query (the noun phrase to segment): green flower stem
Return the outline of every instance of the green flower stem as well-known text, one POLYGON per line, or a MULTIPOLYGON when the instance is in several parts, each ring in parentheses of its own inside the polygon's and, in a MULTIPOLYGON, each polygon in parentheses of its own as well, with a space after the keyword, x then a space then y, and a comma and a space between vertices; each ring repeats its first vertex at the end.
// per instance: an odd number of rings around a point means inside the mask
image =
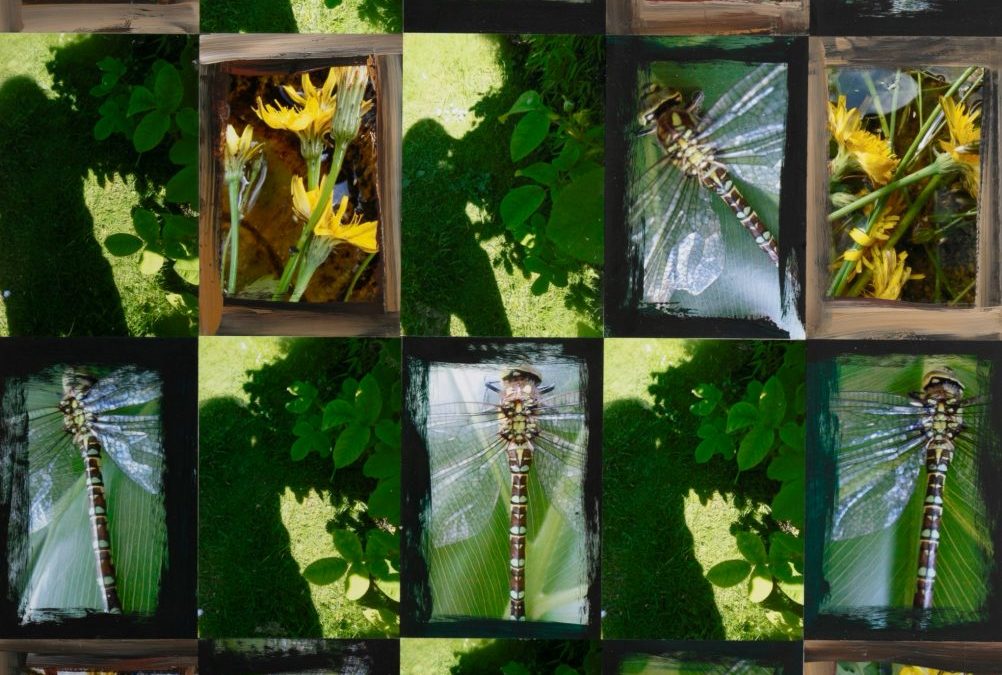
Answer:
MULTIPOLYGON (((899 187, 904 186, 897 182, 910 164, 917 152, 920 144, 927 134, 937 118, 936 111, 943 109, 941 103, 937 103, 935 110, 926 119, 899 163, 892 178, 892 185, 899 187)), ((834 277, 827 293, 828 297, 837 297, 843 294, 851 270, 855 265, 854 261, 844 260, 841 266, 834 277)), ((868 235, 872 233, 872 229, 879 220, 886 203, 884 196, 889 195, 891 191, 882 189, 882 194, 865 202, 869 202, 879 198, 880 200, 869 216, 866 231, 868 235)), ((950 97, 977 71, 979 67, 969 67, 953 82, 945 94, 944 98, 950 97)), ((839 212, 850 212, 863 205, 855 202, 829 216, 829 221, 834 220, 839 212)), ((860 250, 861 246, 854 242, 851 250, 860 250)))
POLYGON ((304 158, 306 162, 307 172, 307 189, 312 190, 317 188, 319 184, 322 161, 322 153, 319 153, 314 156, 304 158))
POLYGON ((880 188, 869 193, 847 205, 829 214, 827 220, 832 221, 840 219, 859 209, 896 190, 907 186, 944 171, 944 167, 937 161, 913 173, 885 185, 880 188))
POLYGON ((229 248, 230 254, 227 290, 228 295, 233 296, 236 290, 238 253, 240 216, 239 199, 240 178, 236 179, 228 181, 228 191, 230 214, 229 248))
POLYGON ((333 151, 330 170, 322 184, 320 197, 307 222, 304 226, 296 246, 296 250, 290 257, 285 266, 277 288, 271 300, 280 300, 288 290, 293 275, 311 235, 323 212, 328 206, 347 150, 348 142, 336 141, 333 151))
POLYGON ((347 302, 351 296, 356 285, 361 275, 375 256, 377 253, 370 253, 356 272, 344 297, 344 301, 347 302))

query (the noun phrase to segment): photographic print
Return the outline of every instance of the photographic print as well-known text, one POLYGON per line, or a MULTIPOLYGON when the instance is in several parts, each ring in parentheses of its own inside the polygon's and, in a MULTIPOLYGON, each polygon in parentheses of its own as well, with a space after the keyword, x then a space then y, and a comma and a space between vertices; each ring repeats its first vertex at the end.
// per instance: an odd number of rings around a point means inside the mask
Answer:
POLYGON ((408 552, 405 574, 411 589, 407 600, 415 630, 446 635, 460 629, 488 635, 583 635, 594 626, 596 556, 594 446, 595 402, 590 393, 601 376, 592 355, 598 344, 589 341, 581 345, 546 342, 463 343, 459 350, 444 341, 422 341, 409 348, 405 357, 407 414, 404 452, 411 466, 407 502, 426 505, 406 525, 409 541, 426 543, 408 552))
POLYGON ((997 361, 987 352, 954 355, 926 349, 919 353, 895 353, 888 342, 867 354, 830 354, 812 361, 808 387, 820 425, 811 431, 809 511, 813 528, 809 548, 809 635, 820 637, 839 627, 944 635, 972 635, 986 632, 997 609, 992 599, 999 577, 994 560, 997 503, 986 489, 998 477, 999 457, 995 397, 998 391, 997 361))
POLYGON ((724 39, 666 38, 620 41, 619 60, 625 86, 616 94, 630 97, 616 103, 620 113, 610 133, 625 162, 622 198, 614 203, 619 211, 610 227, 607 267, 626 270, 606 286, 615 315, 609 326, 611 334, 716 334, 764 333, 795 337, 804 335, 798 306, 800 285, 793 257, 797 232, 780 232, 788 191, 780 192, 788 166, 791 66, 783 61, 742 61, 741 47, 752 43, 724 39))
POLYGON ((439 638, 431 639, 406 638, 401 641, 401 675, 424 675, 428 673, 451 673, 455 675, 474 675, 487 672, 518 673, 556 673, 560 675, 597 675, 601 672, 601 653, 598 641, 524 639, 520 640, 439 638))
POLYGON ((356 34, 400 33, 402 28, 403 3, 399 0, 200 0, 200 13, 201 33, 356 34))

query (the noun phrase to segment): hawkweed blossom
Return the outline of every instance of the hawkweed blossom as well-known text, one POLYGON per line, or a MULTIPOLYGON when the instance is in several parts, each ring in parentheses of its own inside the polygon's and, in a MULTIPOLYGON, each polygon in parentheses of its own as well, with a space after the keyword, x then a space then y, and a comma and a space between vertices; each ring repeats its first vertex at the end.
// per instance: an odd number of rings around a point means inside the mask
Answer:
POLYGON ((320 214, 316 220, 312 236, 309 240, 297 273, 297 279, 291 298, 293 302, 298 301, 307 288, 314 273, 327 259, 335 247, 343 242, 356 247, 367 253, 374 253, 378 251, 376 237, 377 221, 362 222, 359 214, 354 214, 348 223, 342 223, 348 206, 348 196, 342 197, 336 212, 330 200, 320 205, 321 189, 306 190, 302 178, 297 176, 292 181, 293 212, 296 219, 302 222, 310 222, 316 209, 320 208, 320 214))
POLYGON ((964 103, 956 103, 950 98, 945 97, 940 100, 951 139, 940 141, 940 146, 954 161, 957 169, 961 172, 966 191, 973 197, 978 198, 980 182, 980 158, 979 149, 981 137, 980 127, 976 124, 980 116, 980 109, 969 113, 964 103))
POLYGON ((253 206, 267 173, 267 165, 264 158, 262 143, 253 141, 253 129, 251 125, 246 126, 240 135, 232 125, 227 125, 225 136, 224 159, 224 178, 228 188, 230 216, 230 228, 227 245, 223 246, 222 267, 227 268, 227 254, 229 258, 229 271, 227 283, 227 292, 232 295, 236 290, 240 222, 253 206))
POLYGON ((836 157, 831 160, 830 172, 833 179, 839 179, 851 170, 862 170, 875 185, 884 185, 890 181, 898 163, 889 142, 878 135, 862 129, 860 113, 856 108, 846 109, 846 96, 839 96, 836 104, 828 103, 828 127, 832 137, 838 147, 836 157))
MULTIPOLYGON (((849 280, 862 271, 866 254, 873 247, 880 246, 890 238, 889 232, 898 226, 900 219, 900 212, 903 207, 903 202, 896 192, 888 201, 885 207, 881 212, 870 233, 859 227, 854 227, 849 230, 848 234, 855 244, 841 254, 837 263, 844 260, 855 263, 849 274, 849 280)), ((867 210, 868 215, 873 208, 867 210)))
POLYGON ((913 274, 910 267, 906 266, 907 252, 896 252, 893 247, 885 248, 877 246, 870 249, 870 255, 864 258, 863 262, 872 272, 870 283, 865 295, 876 299, 899 300, 904 284, 908 281, 926 278, 924 274, 913 274))
POLYGON ((336 144, 341 143, 349 143, 358 133, 362 116, 368 112, 372 106, 371 101, 365 101, 364 97, 368 82, 368 69, 366 65, 355 65, 340 68, 338 73, 337 88, 339 103, 333 116, 331 134, 336 144))

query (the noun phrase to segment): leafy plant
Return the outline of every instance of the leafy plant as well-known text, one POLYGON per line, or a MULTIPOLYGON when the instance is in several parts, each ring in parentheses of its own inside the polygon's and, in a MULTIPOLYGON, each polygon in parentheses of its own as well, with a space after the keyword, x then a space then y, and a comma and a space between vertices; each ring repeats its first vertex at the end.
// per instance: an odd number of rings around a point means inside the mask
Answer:
POLYGON ((395 624, 395 603, 399 601, 399 543, 396 531, 400 523, 400 423, 401 391, 399 377, 399 358, 384 341, 377 364, 359 379, 350 376, 343 379, 335 396, 327 400, 311 382, 297 381, 287 388, 292 397, 285 408, 298 417, 292 430, 296 438, 290 449, 290 457, 298 462, 312 452, 332 459, 335 471, 360 469, 363 476, 376 482, 367 499, 366 517, 357 529, 336 529, 332 534, 334 548, 339 555, 317 559, 302 572, 309 582, 319 585, 341 582, 348 599, 360 602, 368 594, 375 597, 373 611, 366 615, 375 623, 384 626, 395 624))
POLYGON ((541 148, 550 161, 535 161, 516 170, 515 176, 532 181, 512 188, 501 201, 500 212, 506 229, 515 243, 515 256, 527 271, 538 275, 532 286, 532 292, 537 295, 545 293, 551 284, 558 287, 567 286, 569 272, 602 267, 604 250, 604 125, 591 125, 591 114, 588 110, 574 111, 570 105, 561 115, 545 105, 537 91, 530 90, 522 93, 508 112, 498 118, 503 124, 510 116, 520 116, 510 138, 510 155, 513 162, 523 162, 541 148))
POLYGON ((706 572, 706 579, 720 588, 746 583, 749 599, 770 609, 770 619, 781 624, 791 633, 802 628, 803 604, 803 544, 805 460, 805 363, 802 343, 791 343, 783 348, 781 365, 769 364, 762 360, 769 354, 761 353, 758 371, 747 383, 739 400, 728 403, 728 397, 722 389, 710 383, 701 384, 692 391, 697 400, 690 408, 690 412, 703 420, 697 432, 701 441, 695 450, 696 461, 704 464, 717 455, 736 463, 739 474, 766 467, 766 477, 781 484, 771 503, 771 512, 763 521, 736 525, 735 538, 741 558, 721 562, 706 572))
POLYGON ((130 57, 107 56, 96 64, 101 73, 100 82, 89 91, 92 96, 105 99, 99 110, 100 117, 93 128, 94 137, 101 142, 118 133, 130 140, 136 152, 142 155, 166 152, 167 159, 178 168, 160 191, 148 196, 143 205, 134 209, 132 217, 135 234, 119 233, 109 236, 103 244, 115 256, 139 255, 140 270, 147 275, 166 273, 167 300, 189 318, 189 329, 194 333, 197 327, 198 235, 196 212, 198 199, 198 114, 194 104, 197 99, 195 71, 191 66, 196 43, 189 39, 173 62, 137 51, 130 57))

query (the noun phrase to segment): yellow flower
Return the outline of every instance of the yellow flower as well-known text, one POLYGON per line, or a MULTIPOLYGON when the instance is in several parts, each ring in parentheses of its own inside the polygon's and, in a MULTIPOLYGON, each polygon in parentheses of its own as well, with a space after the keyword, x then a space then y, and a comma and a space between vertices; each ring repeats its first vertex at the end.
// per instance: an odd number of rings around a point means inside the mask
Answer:
POLYGON ((860 129, 861 121, 859 111, 854 108, 846 110, 846 99, 845 95, 840 95, 836 104, 828 103, 828 127, 833 139, 841 146, 845 146, 850 134, 860 129))
POLYGON ((227 125, 225 134, 224 163, 225 177, 227 181, 234 180, 243 176, 245 166, 263 150, 264 144, 253 140, 253 127, 249 125, 245 126, 243 133, 238 135, 233 125, 227 125))
POLYGON ((923 279, 924 274, 911 274, 911 268, 905 265, 907 257, 907 252, 896 253, 893 248, 885 249, 878 247, 874 247, 869 258, 864 258, 864 264, 872 270, 871 287, 866 293, 868 297, 891 300, 899 299, 903 286, 907 281, 923 279))
POLYGON ((949 154, 960 166, 967 191, 977 199, 980 183, 980 160, 979 149, 981 137, 980 129, 976 124, 981 112, 979 109, 970 114, 963 103, 955 103, 951 98, 941 98, 940 102, 943 110, 950 135, 950 141, 940 141, 940 147, 949 154))
POLYGON ((876 185, 883 185, 890 181, 897 164, 889 143, 878 135, 861 128, 861 113, 855 108, 847 109, 845 96, 839 96, 836 104, 828 103, 828 126, 831 136, 838 146, 838 155, 832 160, 831 173, 837 179, 847 170, 854 167, 863 170, 876 185))
MULTIPOLYGON (((864 257, 868 249, 874 246, 880 246, 889 239, 891 230, 897 227, 900 220, 900 212, 904 206, 899 192, 893 192, 873 226, 870 235, 860 227, 854 227, 849 231, 849 235, 856 245, 843 253, 838 259, 856 263, 848 276, 849 280, 861 271, 864 263, 864 257)), ((872 211, 872 206, 864 211, 868 216, 872 211)))
POLYGON ((899 675, 964 675, 961 673, 957 673, 918 666, 904 666, 899 670, 899 675))
POLYGON ((293 101, 299 105, 305 107, 308 100, 316 100, 321 110, 334 112, 337 97, 334 92, 336 77, 336 69, 332 67, 329 70, 327 78, 321 88, 317 89, 312 82, 309 73, 303 73, 301 80, 303 90, 301 95, 292 85, 284 85, 284 90, 293 101))
MULTIPOLYGON (((356 213, 348 223, 342 223, 348 204, 348 198, 344 195, 335 213, 331 204, 321 206, 324 210, 314 228, 314 235, 332 239, 335 243, 346 242, 368 253, 378 252, 378 244, 376 240, 377 221, 362 222, 360 217, 356 213)), ((292 179, 292 191, 293 207, 298 218, 305 222, 309 220, 321 195, 321 189, 306 190, 302 177, 297 176, 292 179)))
POLYGON ((357 135, 362 117, 372 106, 372 101, 363 100, 368 82, 368 68, 365 64, 339 67, 337 74, 337 94, 339 102, 332 125, 332 136, 338 141, 345 143, 349 142, 357 135))
POLYGON ((257 100, 258 106, 254 111, 271 128, 296 132, 302 141, 320 140, 330 129, 333 110, 324 111, 321 107, 318 99, 307 99, 305 105, 301 107, 286 107, 278 103, 272 104, 264 104, 259 96, 257 100))

